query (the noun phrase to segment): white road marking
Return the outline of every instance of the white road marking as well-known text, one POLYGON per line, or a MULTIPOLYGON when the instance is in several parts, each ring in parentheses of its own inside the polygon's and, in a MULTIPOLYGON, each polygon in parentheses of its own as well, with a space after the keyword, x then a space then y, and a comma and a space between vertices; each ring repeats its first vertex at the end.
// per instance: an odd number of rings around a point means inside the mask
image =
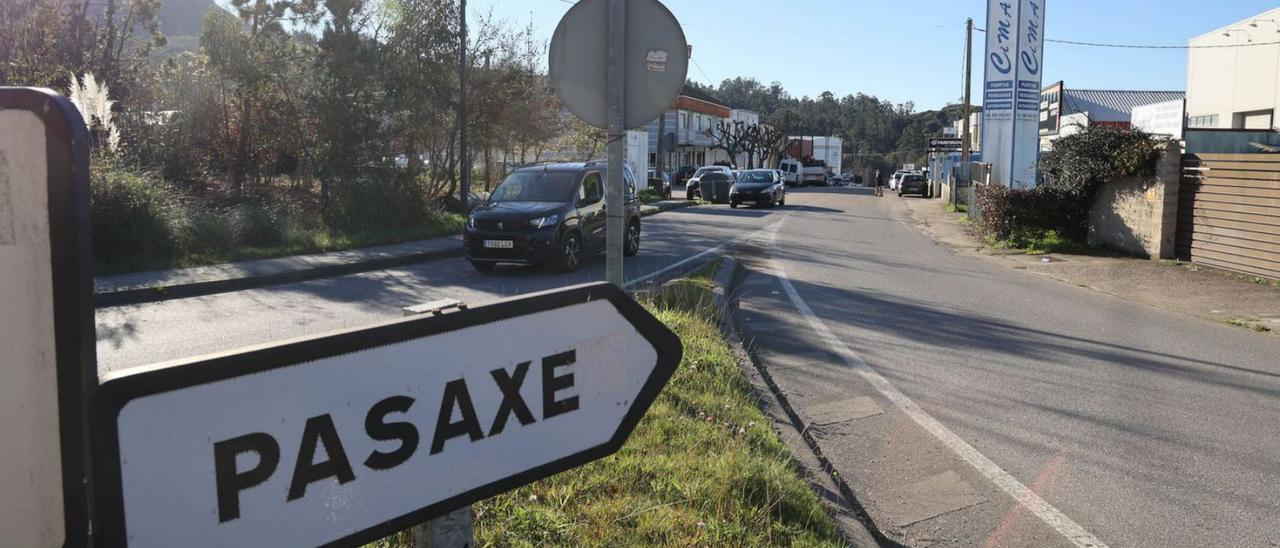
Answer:
POLYGON ((771 231, 776 234, 777 229, 785 219, 785 215, 783 219, 754 232, 739 236, 729 241, 708 249, 679 261, 661 269, 631 280, 624 283, 624 289, 644 283, 666 273, 708 256, 719 252, 727 247, 761 235, 767 235, 771 231))
MULTIPOLYGON (((956 454, 973 466, 978 472, 1012 497, 1021 505, 1076 546, 1095 548, 1107 548, 1105 544, 1043 499, 958 436, 925 411, 866 363, 860 356, 841 341, 813 311, 798 293, 785 270, 777 261, 770 260, 775 274, 795 308, 804 316, 813 329, 849 366, 860 374, 881 394, 956 454)), ((770 244, 774 242, 784 219, 768 228, 770 244)))

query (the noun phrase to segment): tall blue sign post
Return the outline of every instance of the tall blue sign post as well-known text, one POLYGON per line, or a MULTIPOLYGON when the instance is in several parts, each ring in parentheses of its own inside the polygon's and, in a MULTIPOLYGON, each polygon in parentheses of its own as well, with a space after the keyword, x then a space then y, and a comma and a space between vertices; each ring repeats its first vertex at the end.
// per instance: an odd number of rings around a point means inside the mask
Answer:
POLYGON ((1036 165, 1039 149, 1038 129, 1043 62, 1045 0, 988 0, 983 101, 982 150, 985 159, 991 164, 991 182, 1017 188, 1035 187, 1037 178, 1036 165))

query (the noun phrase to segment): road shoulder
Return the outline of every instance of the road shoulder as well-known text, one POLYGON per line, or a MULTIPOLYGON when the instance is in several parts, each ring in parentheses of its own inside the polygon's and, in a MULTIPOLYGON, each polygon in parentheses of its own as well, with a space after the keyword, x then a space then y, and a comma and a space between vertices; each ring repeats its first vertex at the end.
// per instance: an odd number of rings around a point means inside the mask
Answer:
POLYGON ((821 450, 804 429, 803 422, 785 402, 758 360, 745 343, 738 323, 737 282, 744 274, 736 260, 727 256, 716 281, 716 307, 722 311, 722 331, 758 401, 758 405, 771 422, 773 429, 787 447, 797 468, 831 515, 846 542, 852 547, 896 545, 878 531, 870 517, 831 463, 821 455, 821 450))
POLYGON ((749 358, 751 383, 768 391, 764 400, 782 412, 781 420, 792 433, 793 454, 811 454, 838 487, 836 492, 857 503, 887 545, 932 546, 1032 545, 1041 546, 1070 545, 1065 539, 1033 514, 1020 510, 1021 505, 903 411, 854 370, 807 325, 804 316, 790 303, 779 278, 767 261, 743 257, 744 270, 734 291, 737 304, 735 323, 749 358))
POLYGON ((1217 323, 1225 323, 1280 336, 1280 288, 1266 282, 1258 283, 1246 277, 1187 264, 1114 255, 1055 254, 1031 255, 992 249, 983 245, 962 220, 964 214, 948 213, 940 200, 886 197, 884 205, 895 217, 911 224, 940 245, 958 253, 982 258, 1011 268, 1153 307, 1197 317, 1217 323))

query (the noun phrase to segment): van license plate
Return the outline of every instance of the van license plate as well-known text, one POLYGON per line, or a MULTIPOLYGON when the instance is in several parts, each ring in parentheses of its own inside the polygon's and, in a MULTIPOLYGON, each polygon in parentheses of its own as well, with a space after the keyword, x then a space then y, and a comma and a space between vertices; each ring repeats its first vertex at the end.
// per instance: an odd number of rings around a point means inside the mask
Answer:
POLYGON ((499 249, 513 249, 513 241, 509 240, 484 240, 484 248, 499 249))

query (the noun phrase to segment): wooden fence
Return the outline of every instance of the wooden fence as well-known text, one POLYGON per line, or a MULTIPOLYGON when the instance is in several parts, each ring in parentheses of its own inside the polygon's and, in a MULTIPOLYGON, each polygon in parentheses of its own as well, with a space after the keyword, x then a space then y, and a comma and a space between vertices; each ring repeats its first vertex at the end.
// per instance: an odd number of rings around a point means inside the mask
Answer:
POLYGON ((1266 154, 1188 154, 1183 156, 1183 174, 1179 197, 1176 250, 1179 258, 1206 265, 1269 278, 1280 279, 1280 155, 1266 154))

